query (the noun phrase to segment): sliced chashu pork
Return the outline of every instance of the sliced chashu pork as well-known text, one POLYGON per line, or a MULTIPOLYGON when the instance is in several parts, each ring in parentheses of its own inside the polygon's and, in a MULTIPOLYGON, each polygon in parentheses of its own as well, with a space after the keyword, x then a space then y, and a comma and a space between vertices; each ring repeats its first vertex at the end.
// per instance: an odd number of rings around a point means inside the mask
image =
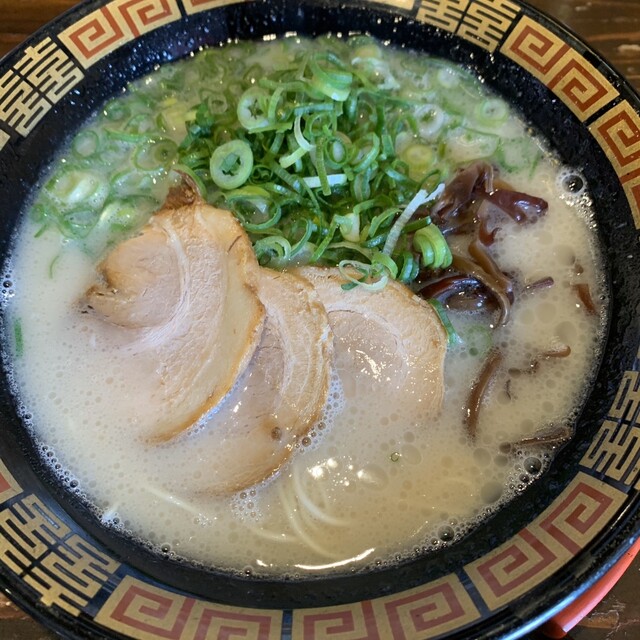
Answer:
POLYGON ((345 290, 341 286, 346 282, 337 268, 303 267, 295 271, 312 283, 326 309, 334 336, 335 362, 347 402, 366 402, 370 394, 384 394, 385 402, 404 408, 412 407, 421 420, 435 415, 440 410, 444 394, 444 366, 447 344, 446 332, 434 308, 399 282, 391 281, 380 291, 370 292, 361 287, 345 290))
POLYGON ((243 229, 231 213, 208 206, 186 189, 182 199, 174 193, 166 206, 152 217, 138 235, 119 244, 98 267, 99 281, 86 292, 82 305, 114 330, 131 354, 131 373, 157 380, 156 400, 139 407, 139 419, 148 441, 163 442, 175 437, 190 427, 224 398, 250 361, 262 335, 265 311, 256 293, 256 282, 259 269, 250 242, 243 229))
POLYGON ((267 315, 262 338, 252 361, 232 392, 196 435, 198 454, 179 485, 172 488, 187 494, 223 494, 247 488, 274 474, 289 457, 296 445, 318 419, 327 401, 332 358, 332 339, 327 315, 312 286, 304 278, 263 268, 258 279, 258 294, 266 309, 267 315))

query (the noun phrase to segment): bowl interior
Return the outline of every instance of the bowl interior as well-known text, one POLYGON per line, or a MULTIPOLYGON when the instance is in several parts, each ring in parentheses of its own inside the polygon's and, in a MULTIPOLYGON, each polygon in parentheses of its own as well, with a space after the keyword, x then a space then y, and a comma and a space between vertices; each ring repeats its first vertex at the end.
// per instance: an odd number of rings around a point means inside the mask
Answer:
POLYGON ((638 531, 637 455, 638 321, 640 290, 636 260, 640 214, 640 164, 632 137, 640 132, 639 100, 606 64, 571 35, 523 4, 473 0, 465 13, 444 0, 427 4, 306 1, 298 4, 273 1, 225 4, 213 1, 147 2, 161 19, 141 12, 135 28, 122 19, 124 2, 85 3, 39 33, 4 61, 2 71, 22 82, 24 61, 38 56, 57 61, 50 76, 55 89, 31 88, 43 109, 6 91, 0 97, 19 105, 24 111, 0 113, 0 148, 1 256, 9 256, 13 232, 38 182, 60 146, 90 115, 129 81, 145 75, 157 65, 184 57, 196 49, 236 39, 254 39, 293 32, 310 36, 331 32, 367 32, 378 38, 455 61, 471 69, 519 109, 531 126, 549 140, 566 164, 580 168, 589 183, 610 283, 610 326, 600 368, 577 422, 577 436, 561 451, 547 474, 459 543, 389 569, 340 577, 307 579, 300 582, 239 578, 156 554, 112 530, 103 529, 90 509, 56 480, 22 425, 6 374, 0 381, 4 435, 0 444, 0 513, 9 536, 0 568, 1 579, 23 605, 66 633, 80 637, 88 628, 145 638, 142 612, 123 617, 124 594, 146 589, 145 602, 168 601, 166 613, 187 603, 220 603, 233 613, 248 611, 267 618, 279 638, 318 606, 330 614, 346 611, 385 629, 400 598, 414 598, 423 604, 439 589, 459 608, 446 621, 426 616, 423 637, 474 630, 474 637, 489 637, 517 629, 545 614, 606 569, 638 531), (111 42, 100 46, 96 28, 108 29, 109 17, 116 21, 111 42), (529 568, 518 575, 500 564, 517 557, 529 568), (71 577, 51 569, 51 559, 75 559, 66 565, 71 577), (30 536, 43 546, 40 553, 24 550, 30 536), (578 92, 571 82, 592 82, 578 92), (486 10, 486 19, 475 18, 478 8, 486 10))

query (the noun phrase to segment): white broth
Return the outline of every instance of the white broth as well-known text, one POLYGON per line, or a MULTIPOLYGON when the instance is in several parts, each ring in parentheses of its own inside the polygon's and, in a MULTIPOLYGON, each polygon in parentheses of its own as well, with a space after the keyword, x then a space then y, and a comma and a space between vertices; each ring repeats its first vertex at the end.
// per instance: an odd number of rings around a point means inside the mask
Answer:
MULTIPOLYGON (((328 572, 345 572, 393 562, 454 542, 544 473, 553 459, 553 450, 535 445, 504 448, 552 425, 570 425, 590 383, 604 329, 606 296, 588 195, 565 190, 566 169, 533 138, 515 113, 507 114, 497 129, 513 145, 479 149, 487 140, 476 141, 473 153, 454 135, 442 157, 448 175, 479 157, 495 164, 512 188, 547 200, 549 211, 532 225, 502 220, 491 253, 503 272, 516 275, 521 284, 552 277, 554 285, 518 295, 507 324, 499 326, 493 311, 448 311, 460 341, 447 349, 444 405, 437 418, 424 418, 417 404, 398 403, 371 370, 396 366, 393 353, 385 353, 364 338, 353 356, 364 373, 346 377, 334 368, 328 401, 321 418, 298 443, 288 463, 265 482, 222 497, 194 489, 205 484, 207 468, 217 462, 206 422, 174 441, 159 445, 144 440, 144 407, 159 400, 152 369, 147 376, 132 375, 131 355, 120 347, 120 336, 99 331, 93 317, 78 312, 77 302, 96 279, 95 268, 107 244, 114 241, 103 228, 84 238, 65 238, 53 224, 42 230, 42 217, 33 216, 20 228, 7 274, 13 285, 6 307, 9 346, 12 350, 14 388, 42 454, 66 485, 93 506, 99 520, 155 547, 158 551, 235 572, 296 576, 328 572), (491 347, 500 348, 504 361, 481 406, 475 439, 469 436, 463 419, 468 396, 491 347), (601 312, 592 315, 575 292, 576 281, 587 283, 601 312), (570 346, 570 357, 542 357, 546 352, 570 346), (527 372, 535 358, 540 360, 535 372, 527 372)), ((186 134, 182 123, 206 84, 190 60, 175 64, 192 80, 182 101, 167 98, 164 108, 174 123, 171 134, 176 142, 186 134)), ((388 51, 381 83, 406 85, 415 81, 416 55, 388 51)), ((126 143, 113 158, 85 159, 81 171, 96 171, 111 183, 133 153, 126 143)), ((258 44, 246 65, 262 59, 277 61, 305 44, 258 44)), ((173 176, 158 170, 142 207, 147 217, 162 199, 173 176)), ((445 146, 424 120, 412 144, 445 146)), ((84 129, 102 137, 110 122, 103 115, 84 129)), ((174 73, 165 67, 145 83, 154 86, 174 73)), ((119 100, 126 106, 146 84, 142 81, 119 100)), ((106 209, 114 201, 94 193, 97 209, 106 209)), ((497 100, 478 83, 478 101, 497 100)), ((458 73, 439 63, 436 74, 458 73)), ((454 250, 461 239, 448 238, 454 250)), ((71 150, 59 162, 70 162, 71 150)), ((229 58, 240 57, 231 46, 229 58)), ((41 198, 35 208, 48 205, 41 198)), ((90 135, 80 141, 90 146, 90 135)))

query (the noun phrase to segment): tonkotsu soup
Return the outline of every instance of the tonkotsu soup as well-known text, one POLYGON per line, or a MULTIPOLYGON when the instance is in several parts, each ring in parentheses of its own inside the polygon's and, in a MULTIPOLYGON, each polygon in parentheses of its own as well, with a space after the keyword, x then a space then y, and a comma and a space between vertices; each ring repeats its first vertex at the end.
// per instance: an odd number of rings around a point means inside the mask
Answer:
POLYGON ((92 506, 98 519, 165 553, 232 572, 295 577, 321 573, 343 573, 391 564, 452 543, 506 504, 552 464, 554 451, 572 435, 574 419, 592 379, 606 317, 606 293, 588 193, 579 172, 564 167, 508 105, 462 67, 358 36, 229 44, 162 67, 109 102, 73 138, 50 169, 15 240, 6 275, 13 287, 5 302, 5 342, 11 354, 13 387, 39 449, 65 485, 92 506))

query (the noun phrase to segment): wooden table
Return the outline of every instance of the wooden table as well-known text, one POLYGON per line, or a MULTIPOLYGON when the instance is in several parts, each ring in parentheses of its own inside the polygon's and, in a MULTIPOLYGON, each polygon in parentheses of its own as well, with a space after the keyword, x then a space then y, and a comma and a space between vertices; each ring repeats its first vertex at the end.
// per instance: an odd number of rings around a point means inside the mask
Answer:
MULTIPOLYGON (((640 0, 529 0, 530 4, 557 18, 596 49, 640 92, 640 0)), ((635 640, 640 637, 640 557, 607 597, 570 635, 571 640, 635 640)), ((0 56, 6 53, 41 26, 75 4, 74 0, 0 0, 0 56)), ((0 595, 0 640, 50 640, 56 637, 32 620, 0 595)))

